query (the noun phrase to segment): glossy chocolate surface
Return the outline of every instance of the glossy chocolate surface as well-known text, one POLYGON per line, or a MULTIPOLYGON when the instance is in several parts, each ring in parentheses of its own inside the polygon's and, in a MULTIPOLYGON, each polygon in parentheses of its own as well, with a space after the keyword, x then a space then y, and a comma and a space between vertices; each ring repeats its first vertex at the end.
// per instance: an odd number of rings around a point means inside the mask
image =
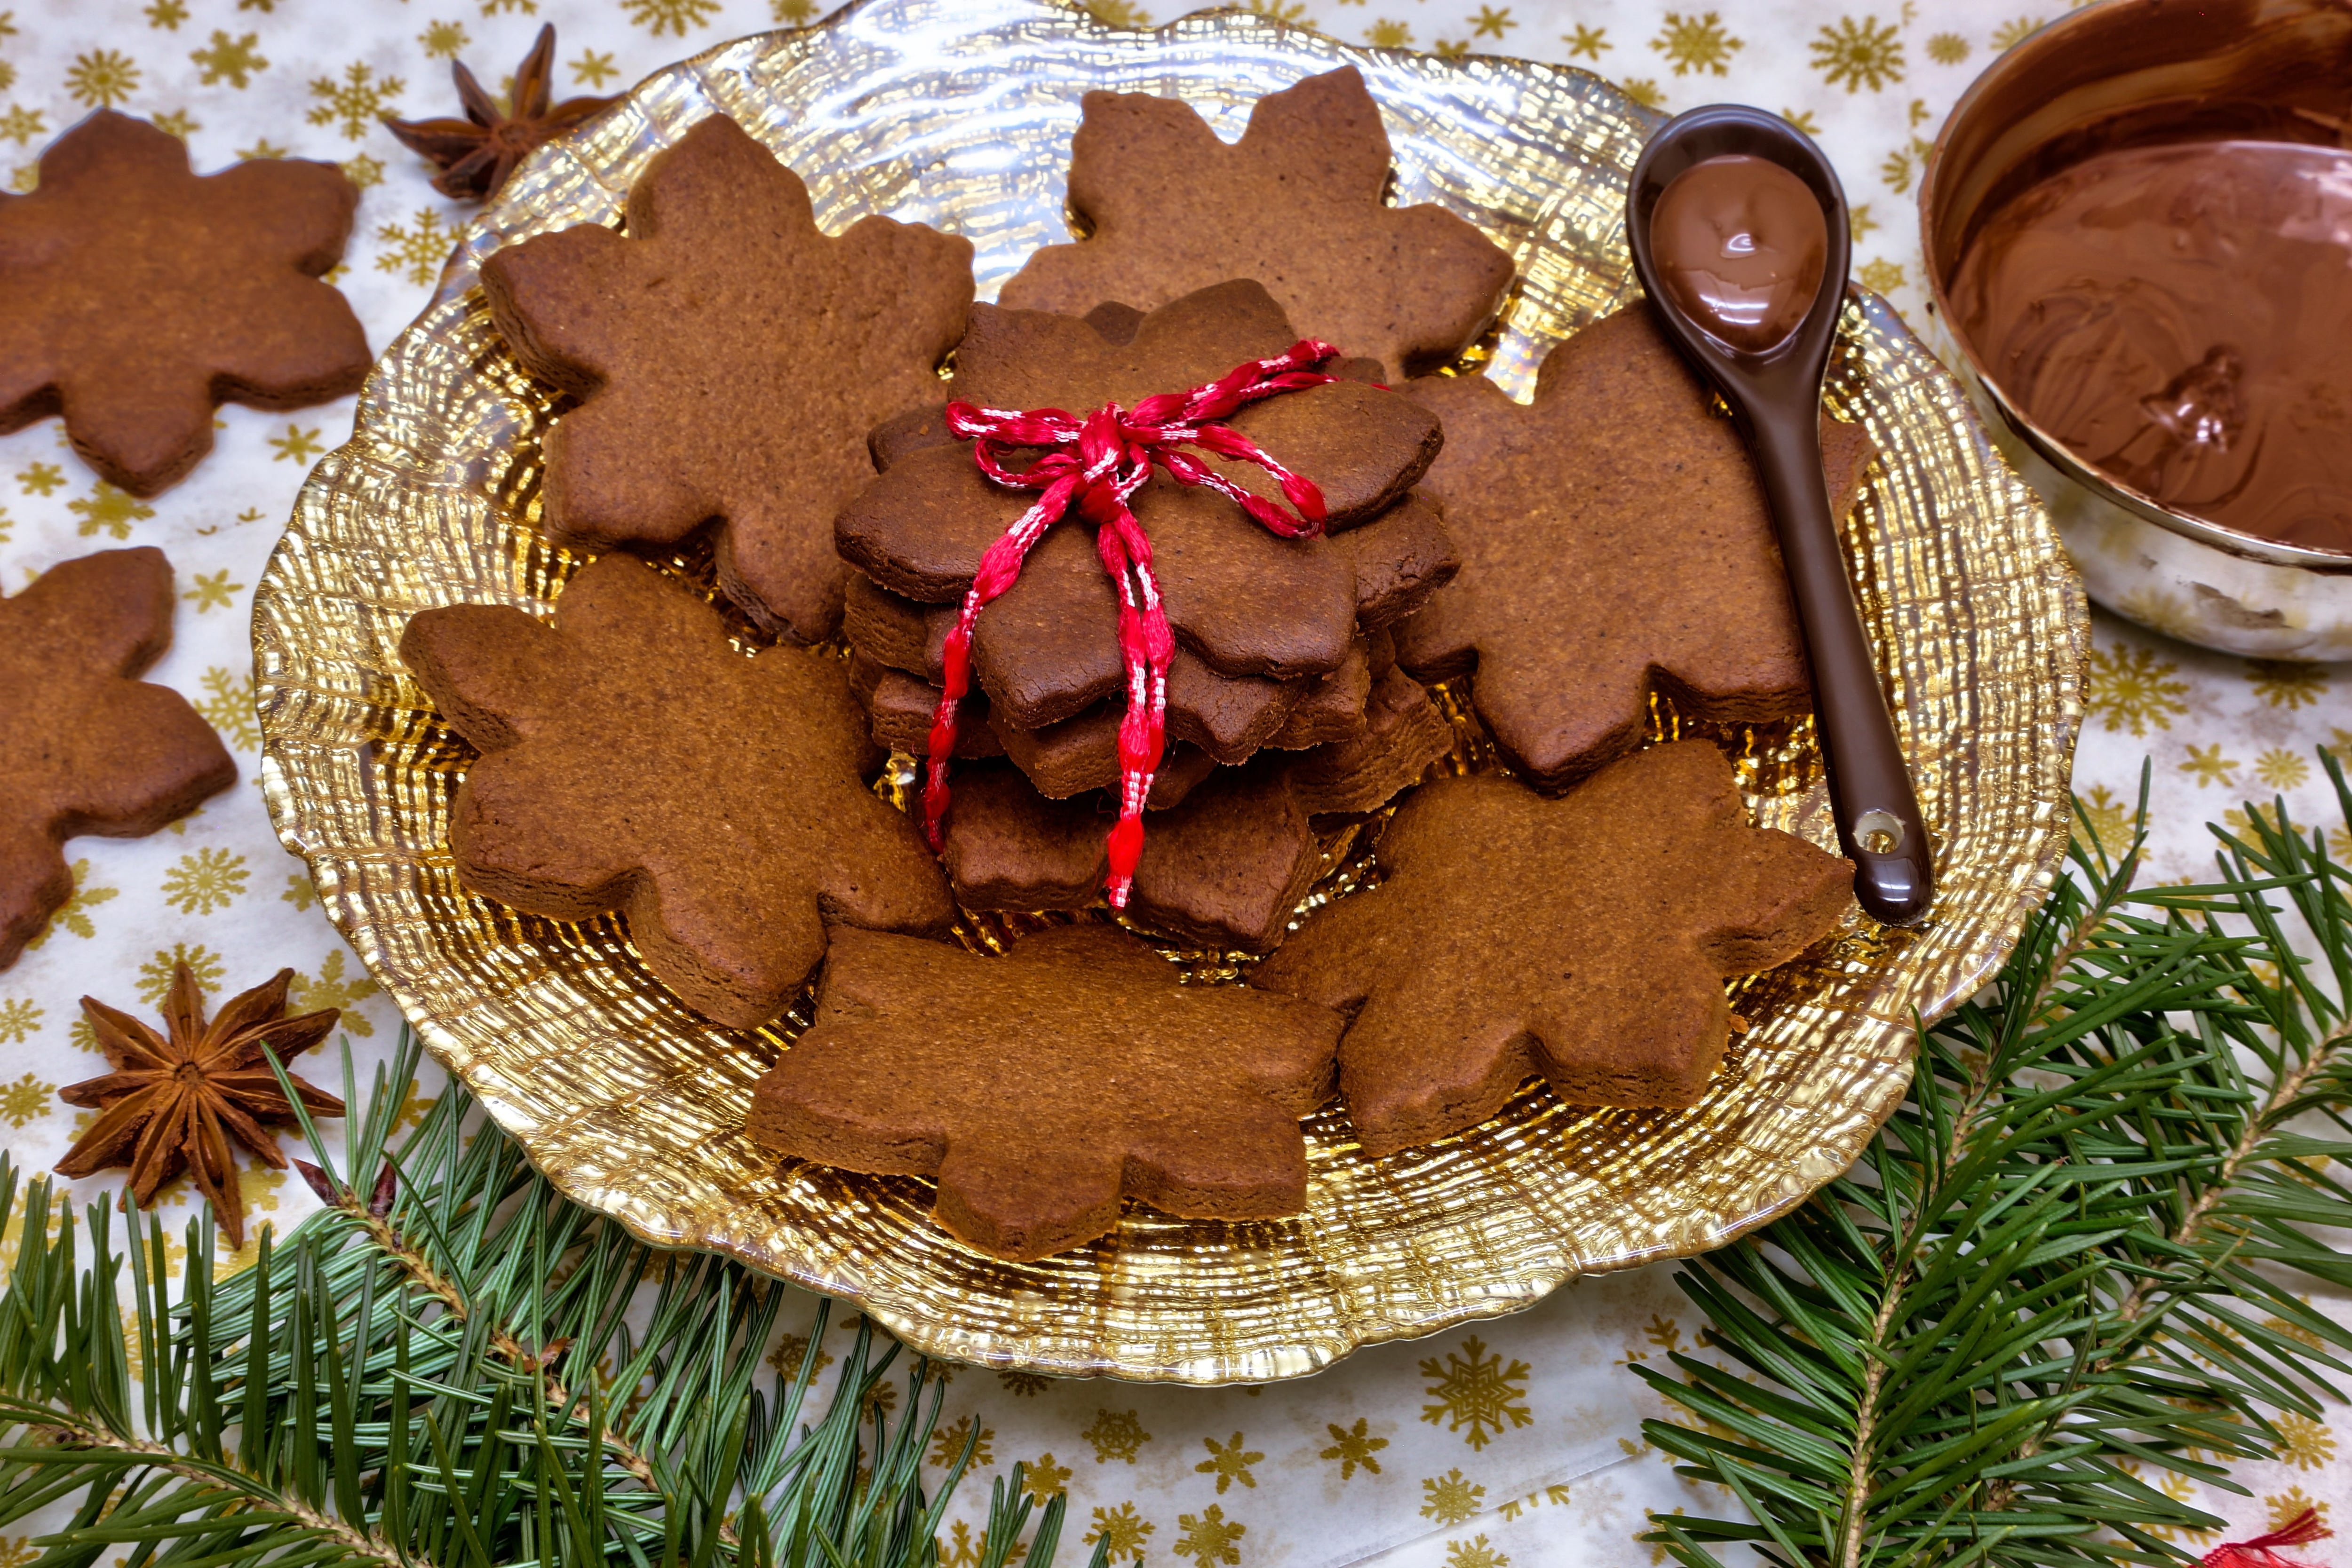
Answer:
POLYGON ((1765 352, 1786 340, 1804 319, 1814 301, 1825 266, 1827 229, 1818 197, 1803 181, 1776 162, 1735 152, 1705 159, 1675 176, 1659 197, 1651 220, 1651 241, 1661 285, 1687 317, 1730 347, 1748 352, 1765 352))
POLYGON ((2202 140, 2123 146, 2094 153, 2042 179, 1989 214, 1968 243, 1949 289, 1953 316, 1991 374, 2033 420, 2085 462, 2174 510, 2294 545, 2352 552, 2352 376, 2345 370, 2352 336, 2352 152, 2304 141, 2202 140))

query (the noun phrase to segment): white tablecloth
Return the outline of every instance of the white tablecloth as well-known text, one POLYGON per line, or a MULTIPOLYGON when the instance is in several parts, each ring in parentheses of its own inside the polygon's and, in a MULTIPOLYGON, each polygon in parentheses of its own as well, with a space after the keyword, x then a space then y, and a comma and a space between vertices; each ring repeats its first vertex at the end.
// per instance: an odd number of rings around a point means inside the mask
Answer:
MULTIPOLYGON (((1076 1532, 1188 1568, 1324 1568, 1375 1554, 1455 1568, 1645 1563, 1644 1510, 1722 1511, 1729 1498, 1678 1481, 1638 1426, 1664 1412, 1624 1365, 1692 1345, 1698 1324, 1664 1267, 1579 1282, 1520 1316, 1362 1354, 1297 1385, 1212 1392, 1034 1380, 963 1369, 950 1388, 945 1422, 980 1422, 986 1462, 945 1541, 950 1568, 974 1560, 987 1476, 1024 1458, 1070 1490, 1076 1532)), ((299 970, 297 1006, 341 1005, 362 1063, 383 1054, 398 1019, 316 908, 304 869, 278 848, 257 789, 247 629, 250 593, 310 462, 349 430, 349 402, 283 416, 225 408, 215 452, 182 486, 142 504, 95 481, 51 420, 0 440, 0 580, 16 588, 57 561, 124 541, 164 547, 184 590, 173 649, 153 676, 187 692, 238 752, 242 782, 190 821, 144 841, 77 840, 75 902, 0 982, 0 1133, 21 1166, 47 1166, 88 1115, 58 1103, 55 1088, 104 1071, 78 1019, 80 995, 151 1010, 181 956, 215 990, 254 985, 287 963, 299 970)), ((559 93, 619 90, 667 61, 740 34, 814 17, 809 0, 16 0, 0 9, 0 180, 24 189, 47 140, 101 103, 149 117, 186 135, 199 169, 282 152, 338 161, 366 189, 341 283, 379 349, 415 313, 469 209, 439 198, 374 116, 455 113, 446 62, 456 54, 495 88, 550 20, 560 29, 559 93)), ((1790 114, 1830 148, 1853 204, 1857 276, 1909 312, 1922 305, 1914 191, 1922 159, 1948 105, 1986 62, 2043 18, 1988 0, 1873 10, 1754 0, 1708 11, 1665 9, 1652 0, 1260 0, 1265 8, 1354 42, 1524 56, 1590 68, 1668 110, 1738 99, 1790 114)), ((2103 826, 2119 831, 2145 757, 2155 761, 2153 878, 2187 878, 2210 863, 2202 823, 2276 789, 2306 819, 2327 814, 2312 748, 2352 749, 2352 667, 2262 665, 2208 654, 2100 619, 2077 778, 2103 826)), ((2352 1516, 2352 1427, 2294 1423, 2289 1459, 2242 1472, 2252 1497, 2205 1496, 2244 1535, 2316 1500, 2352 1516)), ((256 1218, 284 1228, 314 1206, 308 1191, 267 1171, 246 1177, 256 1218)), ((1100 0, 1106 20, 1167 20, 1126 0, 1100 0)))

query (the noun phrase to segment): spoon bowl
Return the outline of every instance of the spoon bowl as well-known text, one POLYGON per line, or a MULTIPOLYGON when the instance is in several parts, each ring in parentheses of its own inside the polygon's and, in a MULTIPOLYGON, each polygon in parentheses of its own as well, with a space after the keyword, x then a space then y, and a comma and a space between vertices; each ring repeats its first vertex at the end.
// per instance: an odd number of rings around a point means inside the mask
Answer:
POLYGON ((1629 179, 1626 223, 1636 271, 1663 329, 1690 362, 1722 394, 1753 452, 1782 553, 1812 676, 1818 728, 1835 821, 1844 852, 1856 865, 1855 894, 1864 912, 1886 924, 1908 924, 1925 916, 1933 898, 1932 849, 1848 578, 1837 520, 1831 513, 1818 433, 1822 381, 1843 300, 1851 256, 1848 209, 1835 172, 1814 142, 1780 117, 1749 107, 1724 105, 1697 109, 1671 120, 1652 139, 1629 179), (1730 156, 1763 160, 1796 176, 1820 204, 1826 240, 1822 273, 1803 318, 1780 340, 1758 349, 1741 348, 1717 334, 1679 302, 1654 243, 1654 219, 1670 185, 1700 163, 1730 156))

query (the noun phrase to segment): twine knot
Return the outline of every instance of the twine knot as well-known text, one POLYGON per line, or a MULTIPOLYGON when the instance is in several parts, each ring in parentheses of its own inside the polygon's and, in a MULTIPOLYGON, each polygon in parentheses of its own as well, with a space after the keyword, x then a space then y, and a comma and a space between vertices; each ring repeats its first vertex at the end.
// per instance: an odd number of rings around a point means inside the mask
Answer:
POLYGON ((945 413, 950 433, 972 443, 976 464, 992 483, 1043 494, 984 553, 945 643, 943 693, 930 726, 923 805, 925 834, 936 852, 942 845, 959 706, 970 689, 970 646, 979 612, 1014 585, 1029 551, 1055 524, 1074 514, 1097 528, 1097 557, 1119 592, 1118 637, 1126 681, 1126 709, 1118 732, 1119 814, 1108 838, 1107 892, 1113 909, 1124 909, 1143 846, 1143 805, 1163 755, 1167 675, 1175 643, 1159 593, 1150 541, 1129 505, 1157 467, 1186 486, 1212 488, 1279 538, 1313 538, 1322 533, 1326 512, 1320 491, 1222 420, 1250 403, 1339 379, 1312 369, 1339 354, 1328 343, 1303 339, 1280 356, 1244 362, 1220 379, 1185 392, 1148 396, 1129 410, 1109 402, 1082 417, 1055 407, 1018 412, 951 402, 945 413), (1196 453, 1253 464, 1276 479, 1287 507, 1250 492, 1209 466, 1196 453), (1007 458, 1024 449, 1043 453, 1024 468, 1011 468, 1007 458))

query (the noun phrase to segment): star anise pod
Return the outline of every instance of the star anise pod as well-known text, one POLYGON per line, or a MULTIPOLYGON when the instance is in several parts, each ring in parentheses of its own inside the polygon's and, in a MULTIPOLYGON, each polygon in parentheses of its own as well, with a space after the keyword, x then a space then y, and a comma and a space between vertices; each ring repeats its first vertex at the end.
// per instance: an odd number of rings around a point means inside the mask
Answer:
POLYGON ((462 62, 453 62, 453 78, 466 117, 406 121, 385 115, 384 123, 400 141, 443 169, 431 184, 449 198, 484 200, 501 187, 521 159, 537 147, 561 135, 617 100, 612 97, 578 97, 551 107, 555 32, 551 24, 542 26, 535 44, 513 76, 509 113, 504 112, 462 62))
MULTIPOLYGON (((297 1124, 297 1115, 263 1054, 265 1044, 284 1062, 320 1045, 339 1020, 339 1009, 330 1009, 290 1019, 284 1017, 292 969, 231 999, 207 1026, 201 988, 185 963, 178 965, 163 1011, 167 1035, 87 996, 81 1004, 101 1050, 117 1071, 59 1091, 67 1104, 100 1109, 100 1115, 56 1166, 60 1174, 79 1178, 109 1167, 128 1166, 133 1195, 142 1206, 184 1169, 205 1196, 233 1248, 243 1248, 245 1211, 230 1137, 275 1168, 288 1164, 268 1127, 297 1124)), ((345 1114, 342 1101, 289 1074, 303 1105, 313 1116, 345 1114)))

